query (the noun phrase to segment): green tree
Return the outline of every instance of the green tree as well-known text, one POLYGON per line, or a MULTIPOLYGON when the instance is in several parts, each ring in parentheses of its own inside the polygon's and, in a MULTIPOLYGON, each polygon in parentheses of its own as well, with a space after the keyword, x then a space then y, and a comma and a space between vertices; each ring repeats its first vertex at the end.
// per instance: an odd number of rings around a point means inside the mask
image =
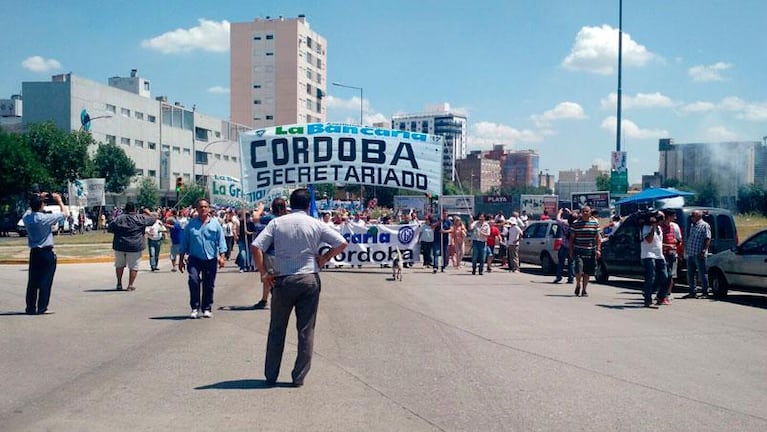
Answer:
POLYGON ((183 194, 179 197, 179 201, 178 205, 181 207, 186 207, 192 205, 200 198, 208 198, 207 190, 204 186, 196 184, 190 184, 185 187, 183 194))
POLYGON ((88 151, 88 147, 95 142, 89 133, 77 132, 73 132, 69 134, 62 134, 50 144, 49 154, 46 160, 52 177, 54 182, 62 187, 66 186, 67 182, 80 178, 85 178, 90 176, 90 157, 88 151))
POLYGON ((738 195, 738 200, 737 204, 739 212, 744 213, 759 212, 757 213, 767 214, 767 191, 762 187, 753 183, 739 188, 738 195))
POLYGON ((99 145, 93 160, 93 172, 91 173, 94 177, 106 179, 105 191, 121 194, 129 185, 131 180, 135 174, 135 162, 127 156, 123 149, 114 144, 107 143, 99 145))
POLYGON ((150 177, 143 177, 139 183, 136 203, 140 206, 155 209, 159 204, 159 189, 155 181, 150 177))
POLYGON ((718 185, 711 180, 705 182, 694 186, 696 194, 690 201, 690 205, 717 207, 719 203, 719 190, 718 185))
POLYGON ((601 174, 596 177, 596 186, 598 191, 610 191, 611 189, 611 179, 609 174, 601 174))
POLYGON ((12 204, 17 200, 23 200, 29 191, 34 183, 44 187, 49 181, 49 176, 47 170, 38 160, 23 135, 12 133, 7 133, 0 129, 0 178, 0 188, 2 192, 0 199, 5 204, 12 204))

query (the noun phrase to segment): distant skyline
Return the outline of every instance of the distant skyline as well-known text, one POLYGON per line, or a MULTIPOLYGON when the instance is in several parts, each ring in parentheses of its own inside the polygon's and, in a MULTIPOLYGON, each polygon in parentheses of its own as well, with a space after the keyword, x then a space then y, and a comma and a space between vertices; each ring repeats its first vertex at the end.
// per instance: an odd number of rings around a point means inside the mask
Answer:
MULTIPOLYGON (((540 169, 554 174, 567 169, 588 169, 593 163, 609 169, 610 151, 615 150, 618 24, 618 0, 491 0, 475 3, 393 0, 384 4, 330 0, 262 0, 254 4, 223 0, 217 2, 168 0, 159 4, 143 0, 102 2, 91 0, 54 2, 31 0, 3 4, 0 68, 0 99, 21 92, 22 81, 49 81, 51 75, 68 72, 104 84, 111 76, 127 76, 134 67, 152 83, 152 97, 164 95, 209 115, 229 119, 229 24, 267 16, 293 18, 304 13, 312 28, 328 40, 328 121, 359 122, 359 92, 330 85, 333 81, 364 88, 364 122, 390 121, 392 115, 423 112, 427 105, 447 103, 456 111, 466 114, 469 122, 468 147, 470 151, 502 144, 511 150, 533 149, 540 152, 540 169)), ((623 98, 622 149, 628 152, 629 180, 634 183, 658 170, 658 138, 672 138, 677 142, 761 141, 767 134, 767 60, 762 52, 767 36, 767 2, 755 0, 724 1, 720 0, 623 0, 623 98)))

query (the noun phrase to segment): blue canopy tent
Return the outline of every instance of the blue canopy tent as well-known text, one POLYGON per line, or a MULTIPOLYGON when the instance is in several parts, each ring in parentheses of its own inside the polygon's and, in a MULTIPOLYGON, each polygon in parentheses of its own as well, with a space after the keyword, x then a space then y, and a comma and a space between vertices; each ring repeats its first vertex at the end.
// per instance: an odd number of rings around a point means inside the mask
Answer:
POLYGON ((649 188, 616 202, 616 204, 623 204, 649 202, 653 202, 657 200, 679 197, 680 196, 687 196, 696 195, 693 193, 679 190, 672 188, 649 188))

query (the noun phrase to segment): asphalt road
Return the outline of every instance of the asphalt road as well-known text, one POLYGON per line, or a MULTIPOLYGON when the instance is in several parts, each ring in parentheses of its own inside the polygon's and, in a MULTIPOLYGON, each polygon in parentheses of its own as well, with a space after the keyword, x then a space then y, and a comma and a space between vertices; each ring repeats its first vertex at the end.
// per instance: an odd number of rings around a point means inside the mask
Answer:
MULTIPOLYGON (((303 388, 265 388, 262 373, 269 312, 250 310, 260 293, 253 274, 240 274, 230 267, 219 275, 213 319, 188 320, 186 277, 164 269, 158 273, 140 272, 135 293, 113 291, 113 268, 108 264, 59 265, 49 316, 23 316, 26 266, 0 266, 0 431, 174 431, 178 430, 309 431, 767 431, 767 298, 735 294, 733 301, 679 300, 659 309, 642 309, 638 282, 590 286, 590 298, 574 298, 571 285, 555 285, 529 268, 518 275, 497 271, 481 276, 451 269, 435 275, 421 268, 406 270, 403 282, 393 282, 385 269, 371 268, 324 271, 313 366, 303 388)), ((290 332, 280 381, 287 383, 295 354, 295 335, 290 332)))

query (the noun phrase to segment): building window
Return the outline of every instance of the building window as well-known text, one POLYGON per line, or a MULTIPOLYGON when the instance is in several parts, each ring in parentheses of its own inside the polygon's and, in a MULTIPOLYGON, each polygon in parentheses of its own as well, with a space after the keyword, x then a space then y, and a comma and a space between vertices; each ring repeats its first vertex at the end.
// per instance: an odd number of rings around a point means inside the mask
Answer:
POLYGON ((312 94, 312 88, 311 84, 307 83, 306 86, 306 90, 307 94, 312 94))
POLYGON ((312 109, 313 105, 312 100, 309 98, 307 98, 306 101, 306 108, 310 110, 312 109))
POLYGON ((135 174, 137 176, 143 176, 144 174, 144 170, 139 168, 140 169, 136 169, 135 174))
POLYGON ((317 59, 316 64, 317 68, 321 70, 323 67, 322 59, 318 58, 317 59))
POLYGON ((136 119, 141 120, 145 119, 144 118, 144 114, 141 112, 135 111, 134 114, 136 119))
POLYGON ((232 163, 233 162, 237 162, 237 157, 233 156, 231 158, 232 163))
POLYGON ((151 177, 156 177, 156 170, 148 170, 148 176, 151 177))
POLYGON ((216 153, 215 155, 215 159, 220 160, 221 160, 221 154, 216 153))
POLYGON ((112 135, 106 135, 106 140, 108 144, 115 145, 116 143, 116 137, 112 135))
POLYGON ((403 122, 400 122, 399 125, 399 129, 401 130, 405 130, 406 126, 407 125, 403 122))
POLYGON ((148 148, 151 150, 156 150, 156 143, 154 142, 148 142, 148 148))
POLYGON ((253 87, 255 89, 260 89, 262 86, 259 84, 254 84, 253 87))
POLYGON ((115 114, 116 112, 116 105, 106 104, 106 111, 115 114))
POLYGON ((262 37, 260 35, 256 35, 255 37, 254 35, 254 40, 262 40, 262 37))
POLYGON ((144 84, 144 90, 146 91, 150 91, 150 83, 147 81, 146 81, 142 84, 144 84))
POLYGON ((416 123, 415 121, 411 121, 410 130, 412 131, 416 131, 416 123))
POLYGON ((147 118, 150 123, 156 123, 156 116, 152 115, 148 115, 147 118))
POLYGON ((313 43, 312 38, 307 36, 306 41, 308 49, 309 48, 311 48, 313 43))
POLYGON ((130 117, 131 112, 130 111, 129 109, 125 108, 121 108, 121 115, 128 117, 130 117))
POLYGON ((273 115, 266 115, 266 120, 272 120, 274 119, 273 115))
POLYGON ((230 159, 231 158, 227 155, 223 155, 223 160, 225 161, 229 161, 230 159))
POLYGON ((162 151, 170 151, 170 146, 166 144, 163 144, 162 147, 162 151))
POLYGON ((319 99, 316 104, 316 111, 319 113, 321 113, 322 109, 321 101, 319 99))
POLYGON ((172 149, 174 153, 179 154, 181 153, 181 148, 178 146, 173 146, 173 149, 172 149))
POLYGON ((203 165, 207 165, 208 163, 208 153, 206 152, 200 151, 196 151, 195 154, 195 163, 198 164, 203 165))
POLYGON ((219 131, 215 131, 214 134, 216 138, 220 138, 221 136, 221 132, 219 131))
POLYGON ((121 144, 125 145, 130 146, 130 138, 122 137, 121 138, 121 144))
POLYGON ((267 40, 272 40, 274 39, 274 35, 272 34, 267 34, 265 38, 267 40))
POLYGON ((135 140, 134 142, 135 146, 140 148, 144 148, 144 144, 143 140, 135 140))
POLYGON ((254 105, 258 105, 262 104, 262 101, 260 99, 256 99, 253 101, 254 105))
POLYGON ((268 56, 274 56, 274 53, 272 52, 266 52, 265 55, 268 56))
POLYGON ((318 84, 322 84, 322 75, 319 73, 317 73, 316 76, 316 81, 318 84))
POLYGON ((314 64, 314 56, 310 53, 306 53, 306 62, 309 64, 314 64))
POLYGON ((184 148, 183 150, 183 154, 186 155, 191 155, 191 150, 188 148, 184 148))

